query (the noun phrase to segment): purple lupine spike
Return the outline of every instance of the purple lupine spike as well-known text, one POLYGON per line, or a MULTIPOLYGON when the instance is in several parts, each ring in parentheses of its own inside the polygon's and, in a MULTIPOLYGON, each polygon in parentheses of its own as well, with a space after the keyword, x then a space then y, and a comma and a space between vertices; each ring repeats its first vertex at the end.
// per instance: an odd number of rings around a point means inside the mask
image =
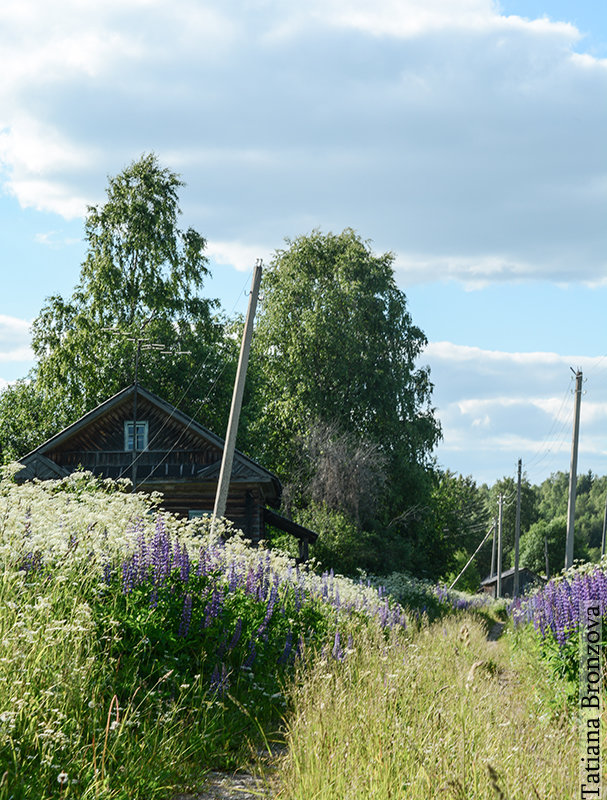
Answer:
POLYGON ((339 630, 336 630, 335 634, 333 647, 331 652, 334 658, 339 661, 343 661, 345 657, 345 653, 341 647, 339 630))
POLYGON ((256 633, 257 636, 261 636, 267 627, 272 616, 277 597, 278 597, 278 585, 274 583, 269 595, 266 613, 263 620, 256 633))
POLYGON ((205 615, 203 623, 203 627, 205 628, 209 627, 212 623, 219 615, 223 604, 224 597, 222 588, 218 587, 213 590, 213 594, 210 602, 205 609, 205 615))
POLYGON ((221 669, 217 664, 211 678, 210 687, 212 691, 222 696, 225 694, 229 687, 229 673, 224 663, 221 663, 221 669))
POLYGON ((242 618, 239 617, 236 623, 235 630, 232 638, 230 642, 228 647, 228 651, 232 651, 237 645, 240 639, 242 631, 242 618))
POLYGON ((384 603, 380 610, 380 623, 382 627, 386 627, 386 626, 390 611, 388 598, 386 598, 384 603))
POLYGON ((190 576, 191 564, 187 548, 184 543, 182 550, 180 562, 180 578, 182 582, 187 583, 190 576))
POLYGON ((222 637, 216 653, 216 658, 220 661, 222 661, 227 649, 227 640, 225 634, 222 637))
POLYGON ((142 582, 147 579, 149 571, 149 552, 146 538, 144 530, 140 527, 137 539, 137 545, 139 553, 140 565, 139 563, 140 568, 138 578, 140 582, 142 582))
POLYGON ((256 575, 255 571, 250 567, 246 577, 245 589, 245 593, 250 596, 256 593, 257 589, 256 575))
POLYGON ((184 600, 180 624, 178 634, 179 637, 185 638, 189 632, 192 614, 192 594, 186 593, 184 600))
POLYGON ((282 653, 277 662, 281 665, 285 665, 287 662, 291 653, 293 644, 293 634, 291 630, 289 630, 286 636, 284 649, 282 653))
POLYGON ((249 651, 247 657, 242 666, 246 669, 250 669, 254 663, 257 653, 254 641, 250 640, 249 645, 249 651))
POLYGON ((127 594, 131 592, 134 587, 134 572, 132 560, 124 560, 122 567, 122 593, 127 594))

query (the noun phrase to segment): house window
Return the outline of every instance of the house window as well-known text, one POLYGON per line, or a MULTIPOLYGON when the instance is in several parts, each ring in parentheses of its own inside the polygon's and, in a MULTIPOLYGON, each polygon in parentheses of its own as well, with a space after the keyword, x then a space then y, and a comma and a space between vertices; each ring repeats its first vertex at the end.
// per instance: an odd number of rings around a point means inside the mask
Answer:
MULTIPOLYGON (((147 449, 148 445, 148 421, 136 421, 136 449, 138 452, 147 449)), ((124 424, 124 449, 128 451, 133 451, 133 429, 134 425, 133 421, 126 421, 124 424)))

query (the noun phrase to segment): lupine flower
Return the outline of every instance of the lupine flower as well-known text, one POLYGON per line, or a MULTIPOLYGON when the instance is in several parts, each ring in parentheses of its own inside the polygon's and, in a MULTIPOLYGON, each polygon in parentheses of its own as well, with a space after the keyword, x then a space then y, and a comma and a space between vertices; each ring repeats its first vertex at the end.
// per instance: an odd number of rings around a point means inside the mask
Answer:
POLYGON ((217 664, 211 677, 210 686, 211 690, 222 696, 223 696, 229 687, 229 674, 224 663, 221 663, 221 670, 217 664))
POLYGON ((282 665, 286 664, 288 660, 292 650, 292 645, 293 635, 292 631, 288 631, 285 641, 285 645, 282 653, 278 660, 278 664, 282 665))
POLYGON ((332 654, 335 659, 342 662, 345 657, 345 653, 341 647, 340 640, 340 635, 339 630, 336 630, 334 640, 334 644, 332 650, 332 654))
POLYGON ((192 598, 191 594, 185 594, 180 624, 178 634, 181 637, 186 637, 189 631, 192 614, 192 598))
POLYGON ((242 618, 239 617, 237 621, 234 633, 232 638, 229 644, 228 649, 230 651, 234 649, 237 645, 240 639, 242 631, 242 618))

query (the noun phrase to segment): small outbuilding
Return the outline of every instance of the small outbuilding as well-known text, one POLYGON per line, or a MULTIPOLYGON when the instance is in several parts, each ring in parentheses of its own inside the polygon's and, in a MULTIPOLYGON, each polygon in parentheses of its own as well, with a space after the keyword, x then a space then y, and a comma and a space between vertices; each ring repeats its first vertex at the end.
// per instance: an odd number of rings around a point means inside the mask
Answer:
MULTIPOLYGON (((535 573, 526 567, 519 568, 519 594, 521 595, 529 591, 536 586, 545 583, 545 579, 535 573)), ((502 597, 512 597, 514 585, 514 568, 501 572, 501 589, 502 597)), ((486 578, 481 583, 482 591, 496 599, 497 591, 497 574, 486 578)))
MULTIPOLYGON (((181 516, 191 518, 212 513, 224 446, 224 440, 170 404, 138 384, 132 384, 104 402, 21 459, 22 468, 15 477, 19 482, 36 478, 44 480, 62 478, 75 471, 86 470, 101 478, 130 478, 138 491, 159 492, 164 496, 160 507, 181 516)), ((308 544, 317 540, 317 534, 281 516, 266 506, 279 509, 282 487, 278 478, 251 458, 235 450, 225 514, 253 543, 265 538, 265 522, 288 531, 300 540, 300 556, 307 556, 308 544)))

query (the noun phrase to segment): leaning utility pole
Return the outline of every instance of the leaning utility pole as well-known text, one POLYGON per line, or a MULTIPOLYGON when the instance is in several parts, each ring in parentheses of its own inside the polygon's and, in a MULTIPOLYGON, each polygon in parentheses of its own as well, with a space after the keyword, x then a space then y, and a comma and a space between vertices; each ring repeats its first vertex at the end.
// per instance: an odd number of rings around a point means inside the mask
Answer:
POLYGON ((230 481, 239 419, 242 403, 248 361, 253 331, 253 323, 256 309, 262 270, 262 263, 259 259, 255 266, 239 359, 223 453, 221 466, 211 526, 211 530, 214 530, 217 518, 225 516, 225 512, 230 481))
POLYGON ((573 563, 574 541, 574 527, 576 496, 577 466, 580 413, 582 390, 582 372, 579 368, 575 374, 576 380, 573 433, 571 455, 569 482, 568 507, 568 512, 566 542, 565 569, 570 568, 573 563))
POLYGON ((500 492, 498 499, 498 554, 496 596, 496 599, 502 596, 502 539, 503 517, 503 496, 500 492))
POLYGON ((522 460, 518 459, 517 491, 516 511, 515 534, 514 572, 513 583, 513 598, 518 597, 519 591, 519 547, 521 520, 521 493, 522 471, 522 460))

